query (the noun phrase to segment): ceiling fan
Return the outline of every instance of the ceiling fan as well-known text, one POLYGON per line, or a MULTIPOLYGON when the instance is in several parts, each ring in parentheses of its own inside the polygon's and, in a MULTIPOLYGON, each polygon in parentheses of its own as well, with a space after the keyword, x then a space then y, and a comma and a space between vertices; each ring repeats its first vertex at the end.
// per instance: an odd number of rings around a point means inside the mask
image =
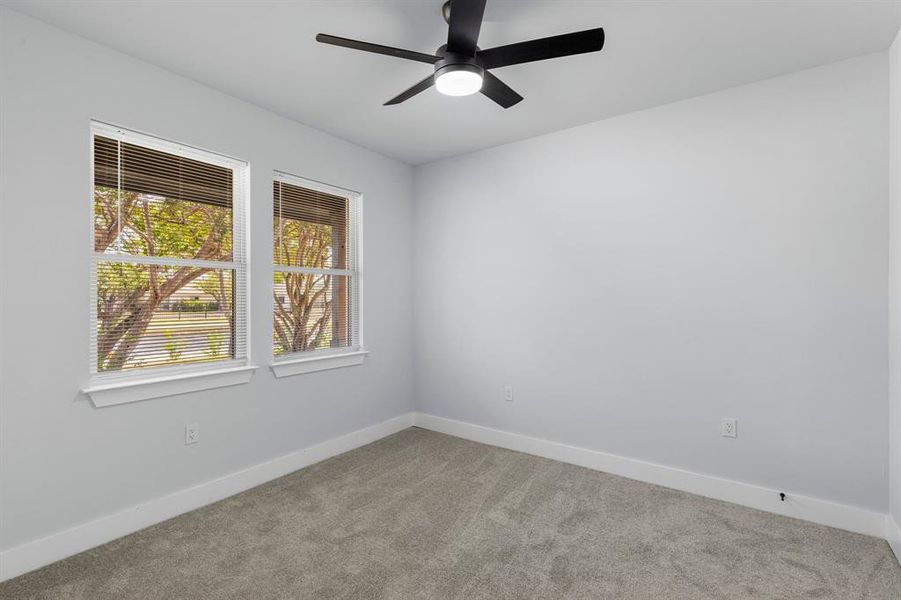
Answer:
POLYGON ((439 47, 433 55, 319 33, 315 40, 323 43, 431 64, 435 72, 384 104, 395 105, 405 101, 434 85, 444 95, 463 96, 480 92, 506 109, 520 102, 524 98, 488 71, 492 69, 529 62, 598 51, 603 48, 605 36, 603 28, 598 28, 501 46, 483 50, 477 46, 486 0, 450 0, 444 3, 442 10, 448 29, 447 43, 439 47))

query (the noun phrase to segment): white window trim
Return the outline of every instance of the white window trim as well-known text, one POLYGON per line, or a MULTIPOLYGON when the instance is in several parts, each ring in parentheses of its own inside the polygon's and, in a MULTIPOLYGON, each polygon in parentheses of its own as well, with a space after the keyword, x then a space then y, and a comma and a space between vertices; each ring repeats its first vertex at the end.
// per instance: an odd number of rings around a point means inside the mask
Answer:
POLYGON ((258 367, 244 364, 239 366, 195 369, 177 374, 152 377, 128 377, 118 381, 111 379, 105 383, 97 383, 81 390, 89 396, 96 407, 104 407, 145 400, 248 383, 258 367))
POLYGON ((339 349, 330 349, 302 352, 296 352, 274 357, 270 367, 276 378, 280 378, 345 367, 361 365, 369 353, 364 344, 364 314, 363 239, 363 195, 359 192, 280 171, 274 171, 273 176, 274 180, 337 196, 348 198, 354 209, 355 214, 353 234, 355 238, 355 269, 347 270, 333 270, 311 269, 273 265, 273 269, 300 272, 312 272, 333 271, 337 274, 352 273, 355 280, 356 293, 354 298, 358 315, 357 332, 358 343, 351 347, 339 349))
MULTIPOLYGON (((217 152, 205 150, 97 121, 90 121, 90 176, 88 197, 93 201, 94 172, 93 141, 95 135, 126 141, 233 169, 244 169, 242 199, 243 205, 244 248, 243 267, 245 281, 244 318, 245 358, 237 360, 226 360, 194 365, 161 367, 111 373, 94 373, 94 364, 88 365, 92 374, 87 385, 80 391, 90 398, 96 408, 248 383, 258 367, 251 364, 250 251, 250 179, 249 164, 245 161, 227 156, 217 152)), ((162 264, 176 264, 184 261, 159 257, 140 257, 122 255, 116 257, 116 261, 162 264)), ((98 261, 94 248, 93 233, 93 204, 89 217, 90 258, 93 270, 98 261)), ((91 327, 95 327, 96 312, 96 286, 91 287, 91 327)), ((216 268, 234 268, 239 259, 232 262, 200 261, 216 268)), ((96 348, 90 347, 90 355, 93 362, 96 348)))
POLYGON ((351 349, 320 355, 316 353, 294 353, 291 358, 275 361, 270 367, 276 378, 280 378, 326 370, 363 364, 365 359, 369 352, 361 349, 351 349), (296 357, 302 354, 317 354, 312 356, 296 357))

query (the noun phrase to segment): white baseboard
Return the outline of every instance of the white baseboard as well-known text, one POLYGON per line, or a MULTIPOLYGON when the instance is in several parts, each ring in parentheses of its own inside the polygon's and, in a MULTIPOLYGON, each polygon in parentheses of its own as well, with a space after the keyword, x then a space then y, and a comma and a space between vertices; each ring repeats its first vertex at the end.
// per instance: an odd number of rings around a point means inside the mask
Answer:
POLYGON ((572 464, 600 471, 782 515, 882 538, 886 537, 886 515, 875 511, 795 494, 788 490, 786 500, 781 502, 777 490, 606 453, 421 413, 413 413, 415 426, 483 443, 572 464))
POLYGON ((711 476, 453 420, 419 413, 408 413, 190 488, 140 504, 111 515, 0 552, 0 581, 6 580, 262 484, 331 457, 367 444, 402 430, 412 425, 471 440, 556 460, 762 510, 887 539, 901 563, 901 528, 891 517, 873 511, 789 493, 785 503, 778 500, 778 491, 750 484, 711 476))
POLYGON ((886 534, 885 536, 897 559, 900 565, 901 563, 901 525, 890 515, 886 515, 886 534))
POLYGON ((239 493, 318 462, 367 444, 412 426, 412 413, 407 413, 388 420, 326 441, 274 459, 124 510, 0 552, 0 581, 6 580, 190 511, 239 493))

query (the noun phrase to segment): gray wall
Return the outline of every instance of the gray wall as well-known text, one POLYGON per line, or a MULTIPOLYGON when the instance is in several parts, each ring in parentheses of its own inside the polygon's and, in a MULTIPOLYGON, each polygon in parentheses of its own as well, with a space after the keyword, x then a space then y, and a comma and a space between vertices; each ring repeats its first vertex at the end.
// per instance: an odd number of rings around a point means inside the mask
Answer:
POLYGON ((0 170, 2 174, 0 331, 3 338, 0 366, 0 548, 7 548, 410 411, 412 406, 411 351, 411 261, 412 175, 411 168, 2 8, 2 47, 0 170), (89 121, 93 118, 246 159, 251 164, 251 253, 252 353, 260 368, 249 385, 100 409, 77 392, 88 379, 89 317, 90 196, 89 121), (271 356, 271 173, 274 168, 364 192, 367 361, 361 366, 277 380, 266 367, 271 356), (184 446, 184 425, 199 421, 203 438, 196 446, 184 446))
POLYGON ((434 163, 417 169, 414 239, 416 403, 418 411, 881 511, 887 510, 887 207, 888 157, 887 54, 879 53, 434 163), (721 417, 738 418, 739 439, 720 437, 721 417), (515 402, 503 401, 503 383, 515 385, 515 402))
MULTIPOLYGON (((888 172, 886 54, 873 55, 597 123, 421 167, 411 168, 0 7, 0 282, 0 549, 8 548, 410 411, 415 397, 420 411, 883 511, 887 508, 887 217, 888 172), (252 352, 261 368, 249 385, 96 410, 77 390, 87 383, 90 231, 89 120, 94 118, 243 158, 252 164, 252 352), (365 192, 366 365, 278 380, 266 369, 271 353, 271 173, 274 168, 365 192), (739 418, 738 440, 719 437, 720 417, 739 418), (202 443, 184 447, 184 426, 199 421, 202 443), (515 402, 503 402, 502 384, 515 384, 515 402)), ((892 387, 897 441, 901 411, 897 380, 892 387)), ((901 488, 895 486, 894 515, 901 518, 901 488)), ((892 352, 901 345, 894 320, 892 352)), ((894 474, 901 462, 896 442, 894 474)))
POLYGON ((890 490, 890 514, 894 521, 890 530, 891 542, 901 562, 901 33, 898 34, 890 50, 890 226, 890 259, 889 297, 890 309, 889 371, 890 388, 889 392, 890 412, 889 427, 890 447, 889 468, 890 490))

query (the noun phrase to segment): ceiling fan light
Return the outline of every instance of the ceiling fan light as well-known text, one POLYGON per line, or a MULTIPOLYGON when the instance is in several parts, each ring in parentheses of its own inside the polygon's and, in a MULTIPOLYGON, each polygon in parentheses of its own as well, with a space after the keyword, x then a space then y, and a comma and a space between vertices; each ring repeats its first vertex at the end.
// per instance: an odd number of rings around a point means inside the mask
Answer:
POLYGON ((458 67, 452 68, 445 68, 436 73, 435 82, 436 89, 442 94, 450 96, 464 96, 474 94, 480 91, 483 83, 483 77, 480 69, 472 67, 458 67))

